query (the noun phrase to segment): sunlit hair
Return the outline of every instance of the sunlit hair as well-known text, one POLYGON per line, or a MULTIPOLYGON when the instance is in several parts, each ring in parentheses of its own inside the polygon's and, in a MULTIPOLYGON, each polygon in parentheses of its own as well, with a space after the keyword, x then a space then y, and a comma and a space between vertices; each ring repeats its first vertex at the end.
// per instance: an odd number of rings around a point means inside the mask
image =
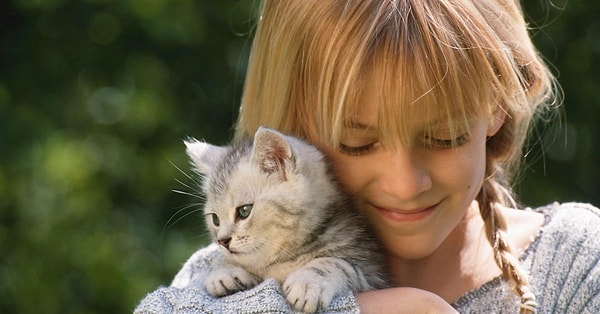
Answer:
POLYGON ((504 276, 522 298, 524 312, 535 309, 534 296, 530 293, 527 278, 512 255, 506 241, 504 221, 494 207, 494 202, 513 206, 510 190, 511 175, 521 158, 521 150, 534 114, 556 103, 554 79, 531 42, 518 0, 309 0, 295 1, 265 0, 262 6, 251 53, 236 133, 236 139, 247 137, 262 125, 307 139, 337 145, 347 125, 366 106, 377 113, 377 127, 382 145, 392 148, 411 144, 409 128, 413 119, 413 110, 416 106, 446 118, 450 132, 463 132, 473 118, 493 119, 504 116, 505 121, 499 132, 488 140, 486 179, 477 199, 499 264, 504 272, 504 276), (377 79, 376 100, 367 103, 362 96, 365 84, 377 79))

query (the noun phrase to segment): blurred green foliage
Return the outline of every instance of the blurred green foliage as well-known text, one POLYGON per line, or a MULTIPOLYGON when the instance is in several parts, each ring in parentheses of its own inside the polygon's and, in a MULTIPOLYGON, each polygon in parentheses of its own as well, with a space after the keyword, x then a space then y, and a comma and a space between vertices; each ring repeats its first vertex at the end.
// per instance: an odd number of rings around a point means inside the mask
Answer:
MULTIPOLYGON (((192 192, 194 188, 181 140, 189 135, 224 144, 230 137, 242 87, 256 2, 244 0, 175 0, 13 0, 0 3, 0 253, 0 313, 129 313, 144 294, 169 281, 189 255, 207 241, 196 198, 171 191, 192 192)), ((525 3, 538 46, 555 67, 565 92, 565 119, 551 127, 540 123, 547 136, 533 145, 516 188, 525 204, 538 205, 554 201, 578 200, 600 204, 599 124, 595 121, 600 115, 600 2, 593 0, 573 0, 563 3, 540 0, 525 3)))

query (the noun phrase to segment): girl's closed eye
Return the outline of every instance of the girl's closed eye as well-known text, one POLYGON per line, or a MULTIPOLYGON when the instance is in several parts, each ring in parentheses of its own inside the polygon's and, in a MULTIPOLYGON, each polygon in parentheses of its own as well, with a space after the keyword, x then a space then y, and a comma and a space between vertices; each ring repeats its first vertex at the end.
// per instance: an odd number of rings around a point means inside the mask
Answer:
POLYGON ((363 155, 371 152, 380 146, 379 142, 373 142, 366 145, 355 146, 349 145, 343 143, 339 143, 339 151, 344 154, 355 156, 363 155))
POLYGON ((469 141, 470 137, 469 133, 465 133, 455 138, 449 138, 430 136, 425 136, 424 141, 425 146, 429 148, 436 149, 445 149, 456 148, 461 146, 469 141))
POLYGON ((367 154, 377 149, 380 145, 379 136, 376 128, 366 124, 356 123, 351 123, 350 127, 346 130, 346 134, 343 135, 338 145, 338 150, 342 153, 347 155, 356 156, 367 154))
MULTIPOLYGON (((446 149, 457 148, 463 145, 469 141, 470 137, 469 133, 465 133, 461 135, 454 138, 449 138, 430 136, 425 136, 423 145, 429 149, 446 149)), ((354 156, 358 156, 370 153, 376 149, 380 146, 380 142, 374 142, 364 145, 352 145, 343 143, 339 143, 339 151, 345 154, 354 156)))

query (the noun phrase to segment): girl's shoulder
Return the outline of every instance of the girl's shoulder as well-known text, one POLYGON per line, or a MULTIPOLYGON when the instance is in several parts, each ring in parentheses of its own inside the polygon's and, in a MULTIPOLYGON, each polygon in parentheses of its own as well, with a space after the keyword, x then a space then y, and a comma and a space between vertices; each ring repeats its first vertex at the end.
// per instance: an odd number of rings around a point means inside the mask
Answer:
MULTIPOLYGON (((600 234, 600 209, 590 204, 584 203, 571 202, 569 203, 553 203, 542 207, 531 209, 545 215, 545 221, 540 233, 546 239, 550 238, 551 242, 560 240, 579 241, 589 237, 594 234, 600 234)), ((600 247, 600 241, 595 240, 599 238, 593 238, 590 244, 595 244, 600 247)))
POLYGON ((556 215, 560 216, 568 213, 575 218, 582 216, 594 217, 594 219, 600 219, 600 209, 593 205, 588 203, 573 202, 561 203, 555 202, 550 204, 543 206, 535 208, 528 208, 525 210, 533 210, 544 214, 551 217, 556 215))
POLYGON ((545 222, 537 237, 521 259, 530 270, 530 275, 534 290, 538 298, 537 302, 542 306, 542 312, 558 312, 581 313, 590 311, 595 312, 600 310, 600 240, 600 210, 593 205, 581 203, 556 203, 533 210, 543 213, 545 217, 545 222))
POLYGON ((534 258, 539 261, 544 260, 557 259, 561 260, 583 258, 588 258, 587 254, 600 258, 600 216, 600 209, 590 204, 570 202, 572 203, 554 203, 533 209, 529 208, 524 210, 532 210, 543 214, 545 220, 537 236, 525 253, 521 258, 523 260, 534 258))
MULTIPOLYGON (((533 211, 543 214, 543 225, 519 259, 523 266, 527 269, 532 287, 540 313, 600 313, 600 240, 600 210, 592 205, 580 203, 555 203, 538 208, 526 208, 525 211, 533 211)), ((462 297, 452 305, 461 313, 516 312, 518 301, 507 282, 500 277, 496 278, 462 297)))

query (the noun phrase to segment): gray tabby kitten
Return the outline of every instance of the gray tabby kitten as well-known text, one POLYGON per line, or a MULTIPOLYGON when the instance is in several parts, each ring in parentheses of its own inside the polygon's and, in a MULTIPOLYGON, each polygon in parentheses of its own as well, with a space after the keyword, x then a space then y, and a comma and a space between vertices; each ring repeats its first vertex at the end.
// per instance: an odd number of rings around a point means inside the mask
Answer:
POLYGON ((322 153, 313 146, 297 139, 266 128, 259 128, 253 140, 233 146, 221 147, 194 140, 186 141, 187 151, 197 171, 203 178, 202 189, 206 197, 204 212, 208 228, 214 240, 220 245, 224 263, 213 269, 204 282, 208 294, 219 297, 252 287, 266 278, 274 278, 281 283, 287 299, 297 311, 312 312, 327 307, 334 296, 347 290, 360 291, 386 287, 382 249, 359 211, 341 191, 330 173, 322 153))

